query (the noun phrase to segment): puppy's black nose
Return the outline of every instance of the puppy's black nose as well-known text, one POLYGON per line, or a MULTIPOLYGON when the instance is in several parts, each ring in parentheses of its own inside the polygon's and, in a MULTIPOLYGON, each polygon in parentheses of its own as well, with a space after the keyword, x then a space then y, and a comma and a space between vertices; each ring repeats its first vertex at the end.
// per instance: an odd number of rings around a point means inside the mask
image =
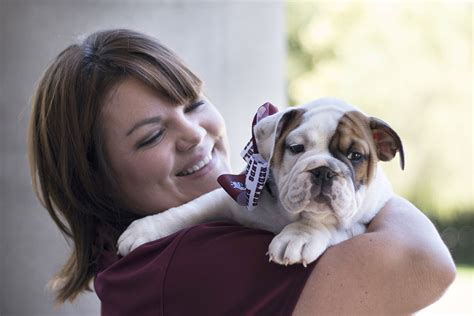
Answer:
POLYGON ((312 175, 312 179, 314 183, 314 184, 323 186, 332 184, 333 177, 337 174, 328 167, 324 166, 323 166, 311 170, 312 175))

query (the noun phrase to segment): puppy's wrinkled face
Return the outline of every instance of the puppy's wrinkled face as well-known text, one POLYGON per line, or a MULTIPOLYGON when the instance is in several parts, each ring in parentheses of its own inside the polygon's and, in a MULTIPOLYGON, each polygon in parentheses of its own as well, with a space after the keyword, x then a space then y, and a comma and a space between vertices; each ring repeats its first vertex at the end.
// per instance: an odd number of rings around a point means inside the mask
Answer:
POLYGON ((378 160, 391 160, 399 150, 403 162, 401 142, 395 132, 387 125, 379 120, 367 117, 355 108, 338 100, 330 99, 322 99, 297 108, 293 108, 268 118, 257 125, 255 130, 260 153, 269 160, 279 194, 280 201, 287 211, 294 213, 304 211, 326 215, 335 215, 341 223, 347 223, 359 209, 368 187, 376 175, 378 160))

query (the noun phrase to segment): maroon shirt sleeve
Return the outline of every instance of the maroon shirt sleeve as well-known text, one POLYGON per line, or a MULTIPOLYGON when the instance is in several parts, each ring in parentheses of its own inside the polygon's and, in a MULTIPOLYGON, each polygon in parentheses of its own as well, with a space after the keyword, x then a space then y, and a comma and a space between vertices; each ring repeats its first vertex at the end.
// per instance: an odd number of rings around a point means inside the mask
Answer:
POLYGON ((274 235, 265 231, 253 229, 230 223, 214 222, 192 227, 165 238, 142 245, 125 257, 118 259, 102 256, 100 271, 95 277, 95 290, 102 303, 102 315, 240 315, 291 315, 301 292, 314 266, 314 263, 305 268, 301 265, 283 266, 268 262, 267 248, 274 235))

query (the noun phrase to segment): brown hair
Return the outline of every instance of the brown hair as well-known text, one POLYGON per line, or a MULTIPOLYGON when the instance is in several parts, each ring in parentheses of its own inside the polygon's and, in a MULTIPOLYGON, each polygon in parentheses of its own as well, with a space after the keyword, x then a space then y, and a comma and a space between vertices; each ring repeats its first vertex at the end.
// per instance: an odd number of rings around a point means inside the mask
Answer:
POLYGON ((72 251, 68 260, 52 281, 58 303, 75 299, 80 292, 90 289, 90 282, 95 274, 97 259, 104 245, 96 243, 98 230, 106 231, 113 250, 118 236, 138 216, 119 202, 103 148, 100 124, 100 113, 107 93, 122 80, 133 77, 153 88, 165 100, 173 104, 183 104, 199 97, 202 83, 173 52, 154 39, 133 31, 120 29, 96 32, 87 37, 82 43, 68 46, 49 66, 38 83, 34 97, 29 129, 29 153, 31 177, 36 194, 64 235, 73 241, 72 251))

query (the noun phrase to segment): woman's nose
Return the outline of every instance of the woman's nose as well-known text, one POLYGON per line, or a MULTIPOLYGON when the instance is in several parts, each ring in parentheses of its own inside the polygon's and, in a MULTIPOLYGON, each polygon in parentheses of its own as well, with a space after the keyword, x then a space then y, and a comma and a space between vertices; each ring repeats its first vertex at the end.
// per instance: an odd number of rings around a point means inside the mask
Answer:
POLYGON ((206 134, 206 130, 196 122, 188 120, 183 120, 178 127, 178 136, 176 144, 177 151, 186 151, 191 149, 200 144, 206 134))

